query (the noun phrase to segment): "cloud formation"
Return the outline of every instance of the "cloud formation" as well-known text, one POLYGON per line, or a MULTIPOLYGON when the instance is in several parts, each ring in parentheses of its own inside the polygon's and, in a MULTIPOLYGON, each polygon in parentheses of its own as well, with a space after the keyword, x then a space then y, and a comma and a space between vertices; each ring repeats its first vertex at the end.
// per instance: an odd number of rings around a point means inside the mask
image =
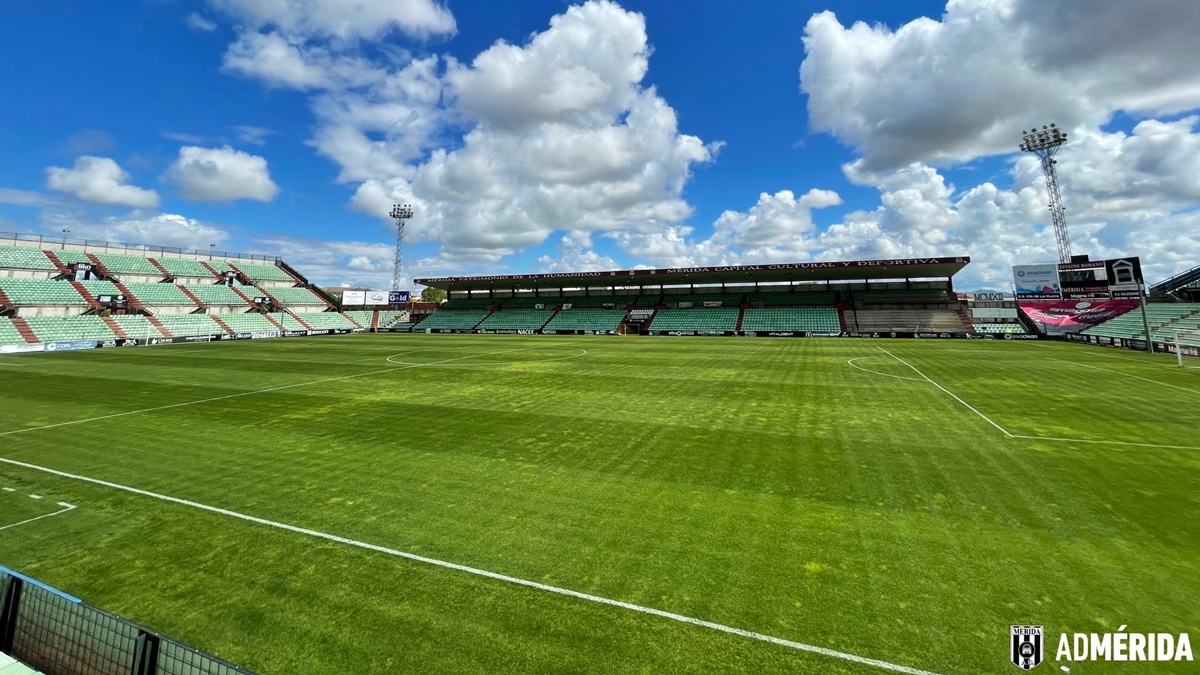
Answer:
POLYGON ((155 191, 137 187, 128 183, 130 176, 113 159, 105 157, 83 156, 77 158, 72 168, 47 167, 47 185, 50 189, 70 194, 82 200, 99 204, 122 205, 138 208, 156 208, 161 200, 155 191))
POLYGON ((278 192, 278 187, 270 177, 266 159, 262 157, 236 150, 228 146, 217 148, 205 148, 193 146, 185 146, 180 149, 178 158, 164 174, 164 179, 177 185, 179 194, 189 201, 197 202, 208 201, 225 202, 246 199, 268 202, 272 200, 278 192))

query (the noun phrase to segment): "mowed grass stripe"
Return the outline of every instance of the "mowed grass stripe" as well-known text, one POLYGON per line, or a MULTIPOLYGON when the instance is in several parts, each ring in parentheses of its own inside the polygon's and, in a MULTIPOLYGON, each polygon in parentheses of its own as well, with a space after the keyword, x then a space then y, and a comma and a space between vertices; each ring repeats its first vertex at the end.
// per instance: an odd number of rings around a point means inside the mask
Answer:
MULTIPOLYGON (((1198 507, 1195 456, 1170 451, 1140 452, 997 440, 981 421, 932 386, 863 373, 844 364, 884 345, 930 374, 945 363, 956 388, 979 377, 993 382, 987 401, 1025 395, 1020 373, 1045 361, 1039 346, 1010 344, 836 340, 711 340, 503 338, 492 336, 359 336, 338 344, 338 361, 380 358, 409 349, 492 350, 521 347, 589 349, 588 357, 559 363, 429 368, 174 409, 128 425, 129 417, 6 438, 3 455, 468 565, 939 672, 995 672, 1008 666, 998 643, 1010 622, 1093 628, 1097 619, 1194 627, 1197 531, 1181 523, 1198 507)), ((579 611, 557 607, 544 612, 605 670, 744 670, 746 663, 693 660, 719 642, 658 643, 649 653, 626 653, 621 643, 593 636, 579 611)), ((106 528, 69 536, 63 521, 63 536, 39 548, 38 560, 70 580, 77 595, 90 587, 172 623, 180 623, 129 575, 105 576, 103 559, 76 567, 68 548, 102 545, 106 528)), ((365 640, 391 641, 397 620, 407 627, 487 623, 503 634, 504 618, 521 606, 506 595, 478 617, 452 606, 402 602, 363 628, 365 640)), ((313 588, 287 583, 270 606, 301 614, 316 599, 340 598, 342 608, 379 606, 370 587, 384 583, 386 569, 371 565, 364 588, 335 579, 313 588)), ((433 639, 445 655, 401 670, 454 670, 465 650, 492 672, 530 670, 503 637, 465 647, 440 632, 433 639)), ((181 556, 164 564, 164 585, 190 582, 210 563, 181 556)), ((252 630, 263 635, 287 634, 286 617, 260 615, 252 630)), ((247 389, 257 376, 234 369, 213 371, 211 379, 247 389)), ((282 551, 261 572, 284 577, 304 572, 282 551)), ((162 517, 155 510, 134 505, 113 515, 114 524, 162 517)), ((241 590, 242 579, 221 578, 198 597, 241 590)), ((748 672, 797 671, 795 664, 753 660, 748 672)), ((1096 419, 1067 407, 1060 422, 1088 429, 1096 419)), ((191 523, 199 540, 226 539, 219 526, 191 523)), ((135 543, 121 558, 158 560, 152 546, 135 543)), ((225 649, 233 640, 211 626, 201 632, 225 649)), ((0 388, 0 403, 37 408, 0 388)), ((0 563, 25 553, 0 541, 0 563)), ((258 344, 262 361, 283 357, 269 344, 258 344)), ((527 658, 561 658, 531 645, 527 658)), ((1103 416, 1110 399, 1097 397, 1095 414, 1103 416)), ((828 672, 810 661, 799 672, 828 672)), ((104 374, 119 380, 123 367, 104 374)))

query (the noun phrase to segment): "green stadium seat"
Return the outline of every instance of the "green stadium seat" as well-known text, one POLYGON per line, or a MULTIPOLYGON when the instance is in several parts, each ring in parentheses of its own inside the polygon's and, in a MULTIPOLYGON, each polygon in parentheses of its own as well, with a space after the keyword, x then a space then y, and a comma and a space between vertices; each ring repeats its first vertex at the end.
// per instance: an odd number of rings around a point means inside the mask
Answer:
POLYGON ((731 308, 710 308, 706 309, 669 309, 659 310, 648 329, 651 330, 679 330, 690 331, 695 330, 732 331, 736 330, 739 310, 731 308))
POLYGON ((773 291, 752 293, 746 297, 749 302, 766 306, 806 306, 833 305, 837 299, 832 291, 797 291, 777 292, 773 291))
POLYGON ((1014 323, 973 323, 972 325, 975 332, 985 334, 1026 334, 1027 332, 1022 324, 1014 323))
POLYGON ((267 287, 260 290, 253 287, 248 287, 241 289, 250 298, 262 294, 268 295, 284 306, 301 305, 311 305, 326 306, 326 302, 310 289, 306 288, 284 287, 267 287))
POLYGON ((767 332, 782 331, 793 332, 797 331, 818 332, 840 332, 841 326, 837 309, 828 307, 794 307, 780 308, 748 309, 744 311, 741 330, 767 332))
POLYGON ((128 315, 114 315, 111 317, 118 326, 126 333, 127 337, 135 339, 143 339, 149 337, 162 337, 161 332, 143 315, 130 314, 128 315))
POLYGON ((0 345, 17 344, 24 344, 26 341, 14 325, 11 318, 7 317, 0 317, 0 345))
MULTIPOLYGON (((235 293, 229 286, 211 284, 202 286, 188 285, 184 287, 205 305, 223 305, 246 306, 247 302, 235 293)), ((254 295, 249 296, 252 300, 254 295)))
POLYGON ((504 300, 501 306, 505 309, 534 309, 538 305, 543 305, 543 307, 548 309, 561 304, 563 300, 561 297, 554 296, 552 297, 515 297, 504 300))
POLYGON ((40 249, 23 247, 0 246, 0 268, 26 269, 37 270, 56 270, 55 266, 40 249))
POLYGON ((623 309, 635 303, 638 297, 634 295, 592 295, 588 296, 568 296, 561 298, 561 302, 571 304, 573 308, 603 308, 607 305, 612 305, 612 309, 623 309))
MULTIPOLYGON (((249 332, 266 332, 277 331, 280 329, 264 316, 256 312, 251 313, 233 314, 224 314, 219 316, 233 331, 238 333, 249 332)), ((303 329, 297 325, 295 329, 303 329)))
POLYGON ((623 320, 626 314, 626 309, 572 309, 558 312, 550 322, 545 326, 545 330, 576 330, 615 331, 623 320))
POLYGON ((673 307, 680 303, 692 303, 693 307, 702 307, 704 302, 721 302, 723 307, 735 307, 739 306, 744 295, 740 293, 694 293, 692 294, 678 294, 680 295, 667 294, 662 297, 662 301, 673 307))
POLYGON ((173 276, 178 277, 187 277, 210 278, 214 275, 197 260, 160 256, 153 259, 157 262, 173 276))
POLYGON ((132 296, 140 303, 144 305, 195 305, 194 301, 185 294, 177 285, 168 283, 147 283, 130 282, 123 284, 132 296))
POLYGON ((98 253, 94 256, 111 272, 118 275, 127 274, 161 277, 163 273, 151 263, 148 258, 122 254, 104 253, 98 253))
POLYGON ((116 295, 121 293, 114 283, 110 281, 94 281, 84 281, 79 283, 90 297, 95 298, 101 295, 116 295))
POLYGON ((451 310, 439 309, 415 327, 419 330, 424 329, 472 329, 489 315, 489 311, 479 310, 451 310))
MULTIPOLYGON (((354 323, 340 313, 334 312, 298 312, 293 315, 316 330, 329 329, 355 329, 354 323)), ((286 329, 293 330, 294 320, 284 324, 286 329)), ((365 326, 369 328, 369 318, 365 326)), ((278 314, 271 315, 278 319, 278 314)))
POLYGON ((253 263, 245 263, 234 261, 233 265, 250 279, 254 280, 285 281, 294 283, 296 279, 290 275, 280 267, 273 265, 253 263))
POLYGON ((88 305, 87 301, 75 288, 70 282, 63 280, 29 279, 14 279, 0 279, 0 288, 9 298, 12 302, 18 305, 88 305))
POLYGON ((540 329, 552 317, 552 310, 519 310, 505 310, 494 312, 478 326, 479 329, 530 330, 540 329))
POLYGON ((69 265, 76 262, 91 263, 92 261, 85 252, 72 249, 47 249, 56 257, 65 264, 69 265))
MULTIPOLYGON (((1148 303, 1146 307, 1146 318, 1150 326, 1152 339, 1160 341, 1173 340, 1178 330, 1196 330, 1200 323, 1200 303, 1148 303)), ((1145 339, 1146 335, 1141 311, 1137 308, 1133 310, 1102 323, 1084 330, 1081 334, 1130 339, 1145 339)))
POLYGON ((499 306, 504 299, 502 298, 455 298, 447 301, 443 306, 444 309, 484 309, 499 306))
POLYGON ((111 340, 117 337, 101 317, 94 315, 81 316, 29 317, 24 320, 40 341, 47 342, 88 340, 111 340))
POLYGON ((158 315, 157 319, 173 336, 213 335, 220 334, 225 332, 221 326, 215 322, 211 316, 203 314, 189 314, 185 315, 158 315))

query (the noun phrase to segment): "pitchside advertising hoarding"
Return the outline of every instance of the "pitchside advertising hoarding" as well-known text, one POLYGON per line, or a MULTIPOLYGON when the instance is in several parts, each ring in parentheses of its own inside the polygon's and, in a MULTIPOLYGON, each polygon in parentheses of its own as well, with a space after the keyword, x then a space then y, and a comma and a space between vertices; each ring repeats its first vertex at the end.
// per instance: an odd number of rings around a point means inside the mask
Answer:
POLYGON ((1144 283, 1139 256, 1122 258, 1054 264, 1013 266, 1013 277, 1017 298, 1023 300, 1102 300, 1140 297, 1144 283))

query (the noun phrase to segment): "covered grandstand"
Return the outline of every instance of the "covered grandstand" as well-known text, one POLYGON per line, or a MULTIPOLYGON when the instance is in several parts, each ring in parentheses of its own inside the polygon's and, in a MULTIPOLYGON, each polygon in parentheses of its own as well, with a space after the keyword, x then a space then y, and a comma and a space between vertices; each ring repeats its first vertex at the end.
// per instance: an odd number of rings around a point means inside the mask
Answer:
POLYGON ((584 272, 531 275, 470 276, 417 279, 417 283, 446 291, 448 302, 415 327, 430 333, 623 334, 788 337, 825 336, 965 337, 975 333, 964 301, 953 289, 953 277, 971 261, 966 257, 849 261, 584 272))

